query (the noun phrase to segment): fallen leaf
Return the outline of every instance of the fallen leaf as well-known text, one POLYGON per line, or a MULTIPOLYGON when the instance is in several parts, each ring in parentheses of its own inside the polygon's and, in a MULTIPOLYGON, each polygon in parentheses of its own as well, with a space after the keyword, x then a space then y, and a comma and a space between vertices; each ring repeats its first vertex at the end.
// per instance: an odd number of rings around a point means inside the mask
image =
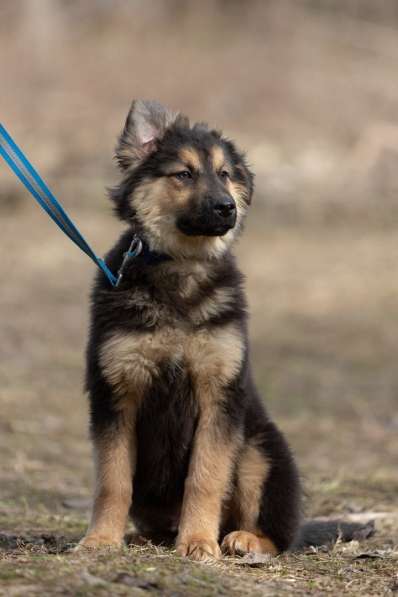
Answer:
POLYGON ((246 565, 252 567, 260 567, 264 565, 269 564, 274 557, 270 554, 248 553, 237 562, 242 565, 246 565))

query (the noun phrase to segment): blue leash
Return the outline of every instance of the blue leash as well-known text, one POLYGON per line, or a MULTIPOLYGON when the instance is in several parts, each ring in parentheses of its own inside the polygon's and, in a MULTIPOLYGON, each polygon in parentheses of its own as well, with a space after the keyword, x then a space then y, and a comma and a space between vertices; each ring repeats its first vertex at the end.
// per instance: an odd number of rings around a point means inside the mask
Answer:
POLYGON ((82 251, 88 255, 97 266, 101 269, 108 279, 112 286, 117 287, 123 275, 123 271, 129 258, 137 256, 142 251, 142 243, 138 237, 134 237, 127 253, 125 253, 123 261, 117 277, 109 269, 103 259, 99 258, 91 248, 54 195, 3 126, 0 123, 0 154, 12 170, 41 206, 58 226, 82 251))

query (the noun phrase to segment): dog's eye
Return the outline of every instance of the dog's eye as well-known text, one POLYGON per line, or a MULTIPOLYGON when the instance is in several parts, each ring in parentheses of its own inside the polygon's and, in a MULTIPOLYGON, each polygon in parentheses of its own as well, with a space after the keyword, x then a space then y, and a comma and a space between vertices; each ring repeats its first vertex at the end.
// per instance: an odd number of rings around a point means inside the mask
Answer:
POLYGON ((177 179, 182 180, 187 180, 192 178, 192 175, 190 171, 188 170, 183 170, 185 171, 176 172, 174 175, 177 179))
POLYGON ((226 180, 230 177, 230 176, 229 172, 225 170, 221 170, 219 174, 220 178, 225 181, 226 180))

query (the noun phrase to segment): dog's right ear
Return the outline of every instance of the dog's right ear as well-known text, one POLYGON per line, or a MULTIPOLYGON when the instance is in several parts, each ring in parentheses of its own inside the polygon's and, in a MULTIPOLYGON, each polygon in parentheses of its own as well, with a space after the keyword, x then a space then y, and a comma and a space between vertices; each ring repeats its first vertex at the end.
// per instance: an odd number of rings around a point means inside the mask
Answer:
POLYGON ((116 159, 119 165, 120 169, 124 171, 138 165, 156 149, 158 141, 162 138, 169 127, 178 122, 180 124, 187 124, 187 119, 176 112, 172 111, 155 101, 141 100, 135 100, 132 103, 123 131, 119 139, 116 149, 116 159))

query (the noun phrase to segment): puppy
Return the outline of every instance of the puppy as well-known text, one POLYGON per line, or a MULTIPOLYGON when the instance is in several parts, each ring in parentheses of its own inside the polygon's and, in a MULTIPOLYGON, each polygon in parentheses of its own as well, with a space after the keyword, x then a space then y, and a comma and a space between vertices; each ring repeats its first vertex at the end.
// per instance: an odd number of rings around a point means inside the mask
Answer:
POLYGON ((127 261, 119 287, 112 288, 101 272, 97 276, 92 295, 91 326, 87 354, 86 386, 90 400, 91 430, 95 456, 96 486, 91 525, 80 545, 90 547, 121 545, 129 513, 139 533, 172 533, 175 537, 177 554, 197 560, 220 558, 222 551, 228 554, 255 552, 276 555, 294 545, 299 532, 301 491, 296 465, 284 437, 269 417, 255 387, 250 367, 246 303, 241 276, 230 250, 242 229, 253 195, 253 178, 244 157, 232 142, 202 123, 191 126, 187 118, 151 101, 134 101, 116 149, 116 157, 122 173, 120 184, 110 192, 116 213, 128 226, 105 260, 112 271, 117 271, 134 237, 140 253, 127 261))

